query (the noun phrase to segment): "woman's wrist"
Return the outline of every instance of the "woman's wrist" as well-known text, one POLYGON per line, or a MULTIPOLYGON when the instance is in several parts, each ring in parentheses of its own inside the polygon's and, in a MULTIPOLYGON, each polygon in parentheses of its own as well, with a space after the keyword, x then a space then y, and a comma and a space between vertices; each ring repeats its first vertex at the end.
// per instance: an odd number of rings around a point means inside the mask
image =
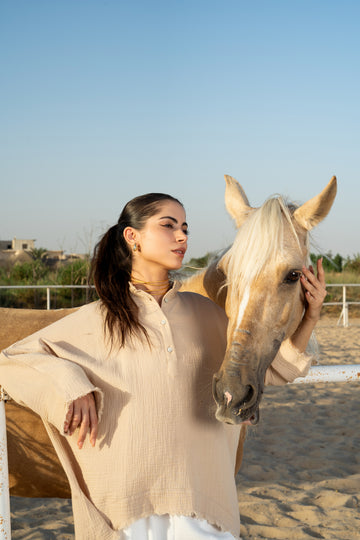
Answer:
POLYGON ((321 314, 320 310, 316 312, 311 313, 310 314, 308 310, 304 312, 303 320, 304 320, 315 327, 317 323, 320 319, 320 314, 321 314))
POLYGON ((305 312, 302 320, 294 334, 290 338, 290 343, 301 353, 305 352, 306 349, 311 336, 318 321, 318 318, 314 317, 308 317, 305 312))

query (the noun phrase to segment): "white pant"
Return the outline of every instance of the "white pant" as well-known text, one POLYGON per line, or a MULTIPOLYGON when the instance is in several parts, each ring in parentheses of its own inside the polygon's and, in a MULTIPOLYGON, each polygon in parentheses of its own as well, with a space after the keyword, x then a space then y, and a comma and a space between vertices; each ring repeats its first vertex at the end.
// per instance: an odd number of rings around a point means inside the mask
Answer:
POLYGON ((122 531, 118 540, 235 540, 234 536, 227 532, 222 532, 204 520, 182 516, 171 516, 166 514, 161 516, 154 515, 138 520, 122 531))

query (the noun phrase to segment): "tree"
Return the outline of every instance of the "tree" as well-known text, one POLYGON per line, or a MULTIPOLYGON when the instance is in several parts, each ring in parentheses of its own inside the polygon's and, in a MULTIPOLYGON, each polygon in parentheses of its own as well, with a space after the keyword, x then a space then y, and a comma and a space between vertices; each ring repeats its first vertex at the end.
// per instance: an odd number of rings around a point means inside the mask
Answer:
POLYGON ((360 254, 358 253, 359 254, 355 255, 353 259, 351 259, 348 256, 344 265, 344 270, 360 274, 360 254))
POLYGON ((57 280, 58 284, 67 285, 86 285, 87 283, 90 265, 90 262, 88 258, 84 259, 80 259, 74 260, 63 265, 59 268, 57 280))
POLYGON ((337 253, 334 257, 330 251, 323 255, 311 253, 310 255, 310 259, 313 266, 316 267, 316 262, 319 258, 323 257, 323 267, 326 272, 342 272, 343 268, 343 257, 337 253))
POLYGON ((43 260, 43 258, 44 254, 48 251, 47 249, 40 247, 42 248, 32 248, 30 251, 31 257, 32 255, 33 260, 43 260))

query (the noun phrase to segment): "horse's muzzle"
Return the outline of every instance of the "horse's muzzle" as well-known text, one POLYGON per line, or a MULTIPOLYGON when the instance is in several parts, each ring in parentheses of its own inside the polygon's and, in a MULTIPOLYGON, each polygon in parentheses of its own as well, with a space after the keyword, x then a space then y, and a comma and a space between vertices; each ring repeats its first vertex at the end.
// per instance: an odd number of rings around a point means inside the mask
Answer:
POLYGON ((235 424, 246 422, 250 423, 254 425, 258 423, 259 419, 259 402, 260 393, 256 386, 249 384, 244 386, 238 382, 229 384, 223 374, 216 374, 213 378, 213 396, 217 405, 217 410, 215 415, 218 420, 226 423, 235 424))

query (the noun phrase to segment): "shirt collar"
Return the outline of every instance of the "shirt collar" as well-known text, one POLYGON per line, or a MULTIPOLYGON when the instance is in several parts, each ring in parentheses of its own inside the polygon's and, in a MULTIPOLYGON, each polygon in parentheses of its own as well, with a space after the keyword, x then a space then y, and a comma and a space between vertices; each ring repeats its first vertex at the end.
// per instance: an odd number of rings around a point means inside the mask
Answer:
MULTIPOLYGON (((170 301, 175 298, 176 295, 181 286, 181 282, 176 280, 174 282, 173 280, 171 287, 166 293, 163 298, 163 302, 166 298, 166 301, 170 301)), ((150 294, 140 289, 136 288, 133 284, 134 283, 129 282, 129 289, 131 293, 135 295, 138 299, 150 299, 152 298, 150 294)))

